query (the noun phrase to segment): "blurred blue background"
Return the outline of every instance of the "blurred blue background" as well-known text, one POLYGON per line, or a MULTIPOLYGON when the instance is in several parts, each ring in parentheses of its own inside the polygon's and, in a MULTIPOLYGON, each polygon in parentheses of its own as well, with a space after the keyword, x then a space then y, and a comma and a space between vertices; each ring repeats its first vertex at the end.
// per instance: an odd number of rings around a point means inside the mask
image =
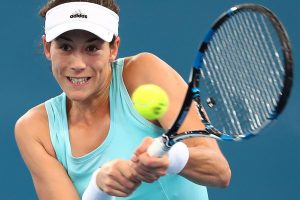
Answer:
MULTIPOLYGON (((40 44, 40 39, 43 32, 43 20, 37 15, 39 8, 47 1, 37 0, 28 0, 24 1, 7 1, 0 5, 1 10, 2 24, 0 34, 1 43, 0 54, 2 71, 0 81, 3 90, 0 102, 0 150, 1 154, 0 177, 0 199, 14 200, 21 199, 37 199, 29 173, 18 151, 15 143, 13 131, 15 121, 30 108, 60 93, 60 89, 52 77, 49 64, 43 56, 40 44)), ((271 0, 251 1, 264 5, 274 11, 285 25, 292 43, 295 62, 295 73, 294 86, 288 106, 277 122, 267 129, 259 136, 252 140, 239 143, 220 143, 221 148, 231 164, 233 174, 230 186, 225 189, 209 188, 209 195, 211 200, 223 199, 246 200, 265 200, 300 199, 298 190, 300 185, 300 126, 298 113, 300 109, 299 98, 299 75, 300 33, 300 23, 299 1, 293 0, 277 1, 271 0)), ((119 57, 131 55, 144 51, 152 52, 160 57, 172 66, 187 80, 190 66, 199 43, 214 20, 224 11, 228 9, 233 5, 248 1, 218 0, 201 1, 197 0, 150 0, 118 0, 121 10, 120 34, 122 41, 119 57)))

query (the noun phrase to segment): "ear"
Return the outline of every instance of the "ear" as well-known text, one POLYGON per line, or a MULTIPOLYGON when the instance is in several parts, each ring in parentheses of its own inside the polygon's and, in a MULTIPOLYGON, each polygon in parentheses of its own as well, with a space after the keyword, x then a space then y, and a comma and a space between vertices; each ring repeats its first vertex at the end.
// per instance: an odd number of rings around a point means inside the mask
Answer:
POLYGON ((46 36, 44 35, 43 34, 42 39, 43 46, 45 57, 49 60, 51 60, 51 56, 50 51, 51 43, 50 42, 46 42, 46 36))
POLYGON ((118 35, 115 39, 114 43, 110 46, 110 51, 111 53, 110 57, 110 61, 112 62, 117 58, 119 46, 120 46, 120 38, 118 35))

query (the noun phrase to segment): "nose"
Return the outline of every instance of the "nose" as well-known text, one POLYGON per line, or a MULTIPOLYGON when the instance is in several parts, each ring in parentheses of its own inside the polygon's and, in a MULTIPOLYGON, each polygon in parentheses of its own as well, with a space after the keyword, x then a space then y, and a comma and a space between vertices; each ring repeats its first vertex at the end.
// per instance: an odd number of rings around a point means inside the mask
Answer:
POLYGON ((84 71, 82 70, 86 69, 87 66, 85 62, 84 57, 79 53, 75 53, 77 54, 73 54, 72 60, 71 69, 77 72, 84 71))

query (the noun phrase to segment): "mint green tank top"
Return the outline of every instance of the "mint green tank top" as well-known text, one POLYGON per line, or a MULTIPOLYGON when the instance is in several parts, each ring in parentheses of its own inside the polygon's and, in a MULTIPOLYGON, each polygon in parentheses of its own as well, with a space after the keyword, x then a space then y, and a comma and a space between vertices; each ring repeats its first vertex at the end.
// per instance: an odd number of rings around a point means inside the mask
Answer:
MULTIPOLYGON (((69 137, 67 116, 66 111, 66 95, 64 93, 45 102, 49 125, 51 141, 55 151, 58 160, 64 167, 72 181, 78 193, 81 197, 90 180, 92 173, 98 168, 108 161, 115 159, 130 159, 133 152, 146 136, 156 137, 162 134, 164 130, 148 121, 139 115, 134 109, 131 100, 124 83, 122 75, 124 62, 122 58, 115 61, 112 68, 113 77, 111 82, 109 94, 110 96, 110 112, 111 118, 109 131, 107 136, 103 143, 91 152, 81 157, 73 157, 69 137)), ((129 197, 116 199, 137 200, 187 200, 191 199, 196 200, 207 200, 208 196, 206 187, 195 184, 178 175, 167 175, 152 183, 142 183, 129 197)))

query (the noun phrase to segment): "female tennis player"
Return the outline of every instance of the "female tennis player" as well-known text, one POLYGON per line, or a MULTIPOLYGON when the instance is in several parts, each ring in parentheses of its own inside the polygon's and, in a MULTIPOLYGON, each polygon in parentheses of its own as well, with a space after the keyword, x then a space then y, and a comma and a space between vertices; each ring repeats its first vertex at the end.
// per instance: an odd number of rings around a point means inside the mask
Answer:
MULTIPOLYGON (((53 75, 63 92, 59 95, 31 109, 17 121, 15 129, 16 140, 21 153, 31 173, 33 181, 38 197, 43 200, 66 199, 76 200, 81 198, 85 190, 89 190, 92 199, 96 199, 99 192, 104 192, 122 199, 170 199, 174 200, 191 199, 208 200, 206 186, 225 187, 229 184, 231 173, 228 163, 222 154, 215 140, 207 138, 194 138, 175 145, 167 155, 158 158, 149 156, 146 150, 153 140, 171 126, 176 117, 186 92, 187 86, 183 79, 167 64, 151 53, 143 53, 123 58, 117 58, 120 41, 118 34, 119 8, 113 0, 88 0, 84 1, 56 0, 51 0, 40 10, 40 15, 45 18, 45 34, 42 38, 46 58, 51 62, 53 75), (170 100, 170 105, 168 111, 161 119, 149 121, 140 116, 134 109, 130 97, 133 91, 139 86, 148 83, 153 83, 166 90, 170 100)), ((182 129, 198 129, 203 127, 195 109, 190 111, 189 116, 183 125, 182 129)))

